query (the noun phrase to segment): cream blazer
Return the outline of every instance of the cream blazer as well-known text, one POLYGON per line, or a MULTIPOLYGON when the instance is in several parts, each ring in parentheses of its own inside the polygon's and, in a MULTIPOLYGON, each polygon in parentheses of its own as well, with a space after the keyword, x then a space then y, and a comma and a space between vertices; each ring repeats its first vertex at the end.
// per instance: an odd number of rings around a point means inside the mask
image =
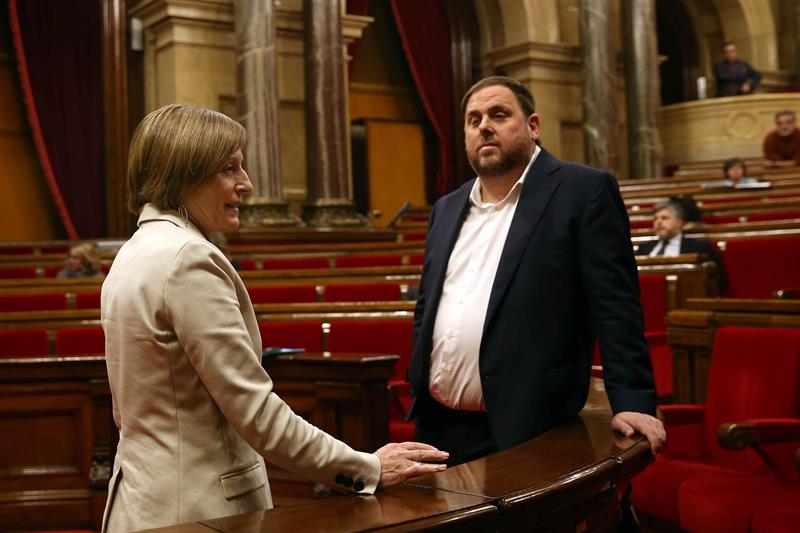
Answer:
POLYGON ((310 479, 348 490, 372 494, 380 478, 380 462, 375 455, 356 451, 295 415, 272 390, 272 381, 260 364, 261 340, 252 304, 240 277, 223 254, 190 223, 183 223, 174 211, 162 211, 150 204, 143 207, 134 236, 121 248, 102 287, 101 312, 114 419, 120 435, 103 523, 103 531, 130 531, 266 509, 273 506, 263 458, 310 479))

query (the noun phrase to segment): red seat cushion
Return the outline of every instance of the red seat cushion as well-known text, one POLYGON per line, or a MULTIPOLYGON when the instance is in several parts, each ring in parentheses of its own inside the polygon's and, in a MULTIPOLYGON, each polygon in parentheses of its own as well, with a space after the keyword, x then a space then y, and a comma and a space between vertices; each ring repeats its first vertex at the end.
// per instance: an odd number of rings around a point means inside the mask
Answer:
POLYGON ((665 330, 666 300, 666 279, 664 275, 639 275, 640 293, 640 297, 644 315, 645 331, 656 331, 660 332, 665 330))
POLYGON ((336 267, 348 268, 355 267, 386 266, 395 266, 402 265, 402 255, 348 255, 346 256, 340 256, 335 258, 336 267))
POLYGON ((104 334, 101 326, 92 326, 88 327, 61 328, 57 331, 56 338, 56 353, 62 356, 85 355, 103 355, 105 351, 105 345, 104 334))
POLYGON ((8 330, 0 330, 0 357, 8 358, 23 357, 35 357, 46 356, 48 353, 48 342, 47 331, 44 329, 10 329, 8 330))
POLYGON ((321 352, 321 337, 322 333, 320 321, 288 321, 286 322, 260 322, 259 327, 263 347, 277 347, 302 348, 310 352, 321 352))
POLYGON ((58 274, 64 267, 60 265, 55 265, 51 266, 48 266, 43 269, 44 273, 44 277, 50 278, 57 277, 58 274))
POLYGON ((253 304, 272 303, 291 303, 314 302, 318 300, 316 289, 315 285, 291 285, 287 286, 248 287, 247 289, 253 304))
POLYGON ((304 257, 300 258, 277 258, 264 260, 263 265, 263 270, 281 270, 304 269, 324 269, 329 268, 329 263, 327 258, 323 257, 304 257))
MULTIPOLYGON (((680 526, 689 531, 729 533, 749 533, 754 515, 760 511, 777 511, 793 509, 800 512, 800 483, 784 483, 765 477, 726 475, 702 476, 688 479, 680 486, 678 499, 680 526)), ((794 531, 800 530, 800 520, 795 525, 794 531)))
POLYGON ((426 232, 410 232, 406 233, 403 233, 403 241, 424 241, 426 238, 426 232))
POLYGON ((409 256, 409 265, 423 265, 424 261, 424 254, 413 254, 409 256))
POLYGON ((399 284, 393 283, 369 283, 365 284, 331 284, 325 286, 323 301, 328 302, 352 302, 375 301, 397 301, 400 297, 400 288, 399 284))
POLYGON ((783 507, 771 506, 771 508, 754 513, 751 525, 752 533, 796 533, 800 522, 800 506, 783 507))
POLYGON ((36 268, 28 267, 7 267, 3 268, 0 268, 0 279, 30 278, 34 278, 37 277, 36 268))
POLYGON ((343 352, 389 354, 397 354, 400 358, 395 367, 395 373, 393 379, 404 381, 410 360, 413 340, 413 326, 411 320, 351 320, 331 322, 328 347, 331 352, 343 352))
POLYGON ((728 283, 723 296, 735 298, 770 298, 773 292, 784 287, 800 285, 800 236, 784 236, 779 237, 738 239, 727 241, 724 262, 728 283))
POLYGON ((76 309, 100 309, 100 295, 101 293, 97 291, 91 292, 84 292, 76 294, 76 309))
POLYGON ((24 294, 0 295, 0 312, 29 311, 60 310, 66 309, 66 298, 64 293, 45 293, 41 294, 24 294))

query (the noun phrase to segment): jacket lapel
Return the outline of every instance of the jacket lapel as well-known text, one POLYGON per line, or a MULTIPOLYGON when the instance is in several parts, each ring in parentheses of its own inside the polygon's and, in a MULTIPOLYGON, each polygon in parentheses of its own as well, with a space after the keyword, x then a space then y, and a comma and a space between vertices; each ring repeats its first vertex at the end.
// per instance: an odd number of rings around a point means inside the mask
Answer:
POLYGON ((554 173, 560 167, 559 161, 547 152, 542 150, 526 176, 518 203, 508 233, 498 266, 487 309, 484 327, 484 332, 489 324, 511 282, 518 267, 527 245, 553 194, 559 185, 554 173))

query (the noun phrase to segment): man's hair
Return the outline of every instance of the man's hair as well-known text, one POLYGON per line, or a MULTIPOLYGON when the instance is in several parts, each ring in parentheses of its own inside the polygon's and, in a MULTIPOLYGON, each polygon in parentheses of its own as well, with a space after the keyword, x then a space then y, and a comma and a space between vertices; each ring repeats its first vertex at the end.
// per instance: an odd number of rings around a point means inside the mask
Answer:
POLYGON ((145 204, 150 202, 162 209, 177 209, 180 203, 180 196, 185 189, 205 182, 217 173, 233 152, 243 148, 246 140, 246 132, 242 125, 223 114, 209 109, 181 104, 170 104, 150 113, 139 124, 133 134, 129 151, 127 175, 128 193, 128 209, 137 215, 145 204))
POLYGON ((504 86, 513 92, 526 117, 535 113, 535 101, 533 96, 529 90, 522 84, 518 81, 508 77, 502 76, 490 76, 479 81, 469 88, 462 99, 461 104, 462 117, 465 113, 467 104, 472 95, 476 92, 487 87, 496 86, 504 86))
POLYGON ((685 214, 683 206, 678 202, 669 200, 667 201, 663 201, 656 204, 653 209, 653 213, 654 215, 660 211, 666 209, 672 211, 675 216, 681 220, 685 220, 685 214))
POLYGON ((723 170, 724 174, 727 174, 728 170, 736 166, 741 166, 743 170, 745 175, 747 174, 746 165, 742 159, 738 158, 731 158, 724 162, 723 170))
POLYGON ((732 45, 736 46, 736 43, 732 41, 725 41, 722 48, 723 50, 729 46, 732 45))
POLYGON ((793 120, 797 118, 796 117, 795 112, 789 109, 784 109, 776 112, 774 116, 776 123, 780 116, 790 116, 793 120))

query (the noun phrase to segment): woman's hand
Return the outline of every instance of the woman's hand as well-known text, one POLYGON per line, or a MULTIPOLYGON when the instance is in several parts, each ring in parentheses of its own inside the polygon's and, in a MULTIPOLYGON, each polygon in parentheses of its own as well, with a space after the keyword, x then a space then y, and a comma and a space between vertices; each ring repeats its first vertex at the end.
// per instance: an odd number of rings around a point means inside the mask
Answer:
POLYGON ((379 487, 386 487, 401 483, 412 477, 425 474, 439 472, 446 469, 446 465, 441 463, 435 464, 429 462, 434 461, 446 461, 449 456, 447 452, 440 451, 434 447, 426 444, 415 442, 404 442, 402 443, 390 443, 382 447, 375 452, 381 463, 381 471, 379 487))

